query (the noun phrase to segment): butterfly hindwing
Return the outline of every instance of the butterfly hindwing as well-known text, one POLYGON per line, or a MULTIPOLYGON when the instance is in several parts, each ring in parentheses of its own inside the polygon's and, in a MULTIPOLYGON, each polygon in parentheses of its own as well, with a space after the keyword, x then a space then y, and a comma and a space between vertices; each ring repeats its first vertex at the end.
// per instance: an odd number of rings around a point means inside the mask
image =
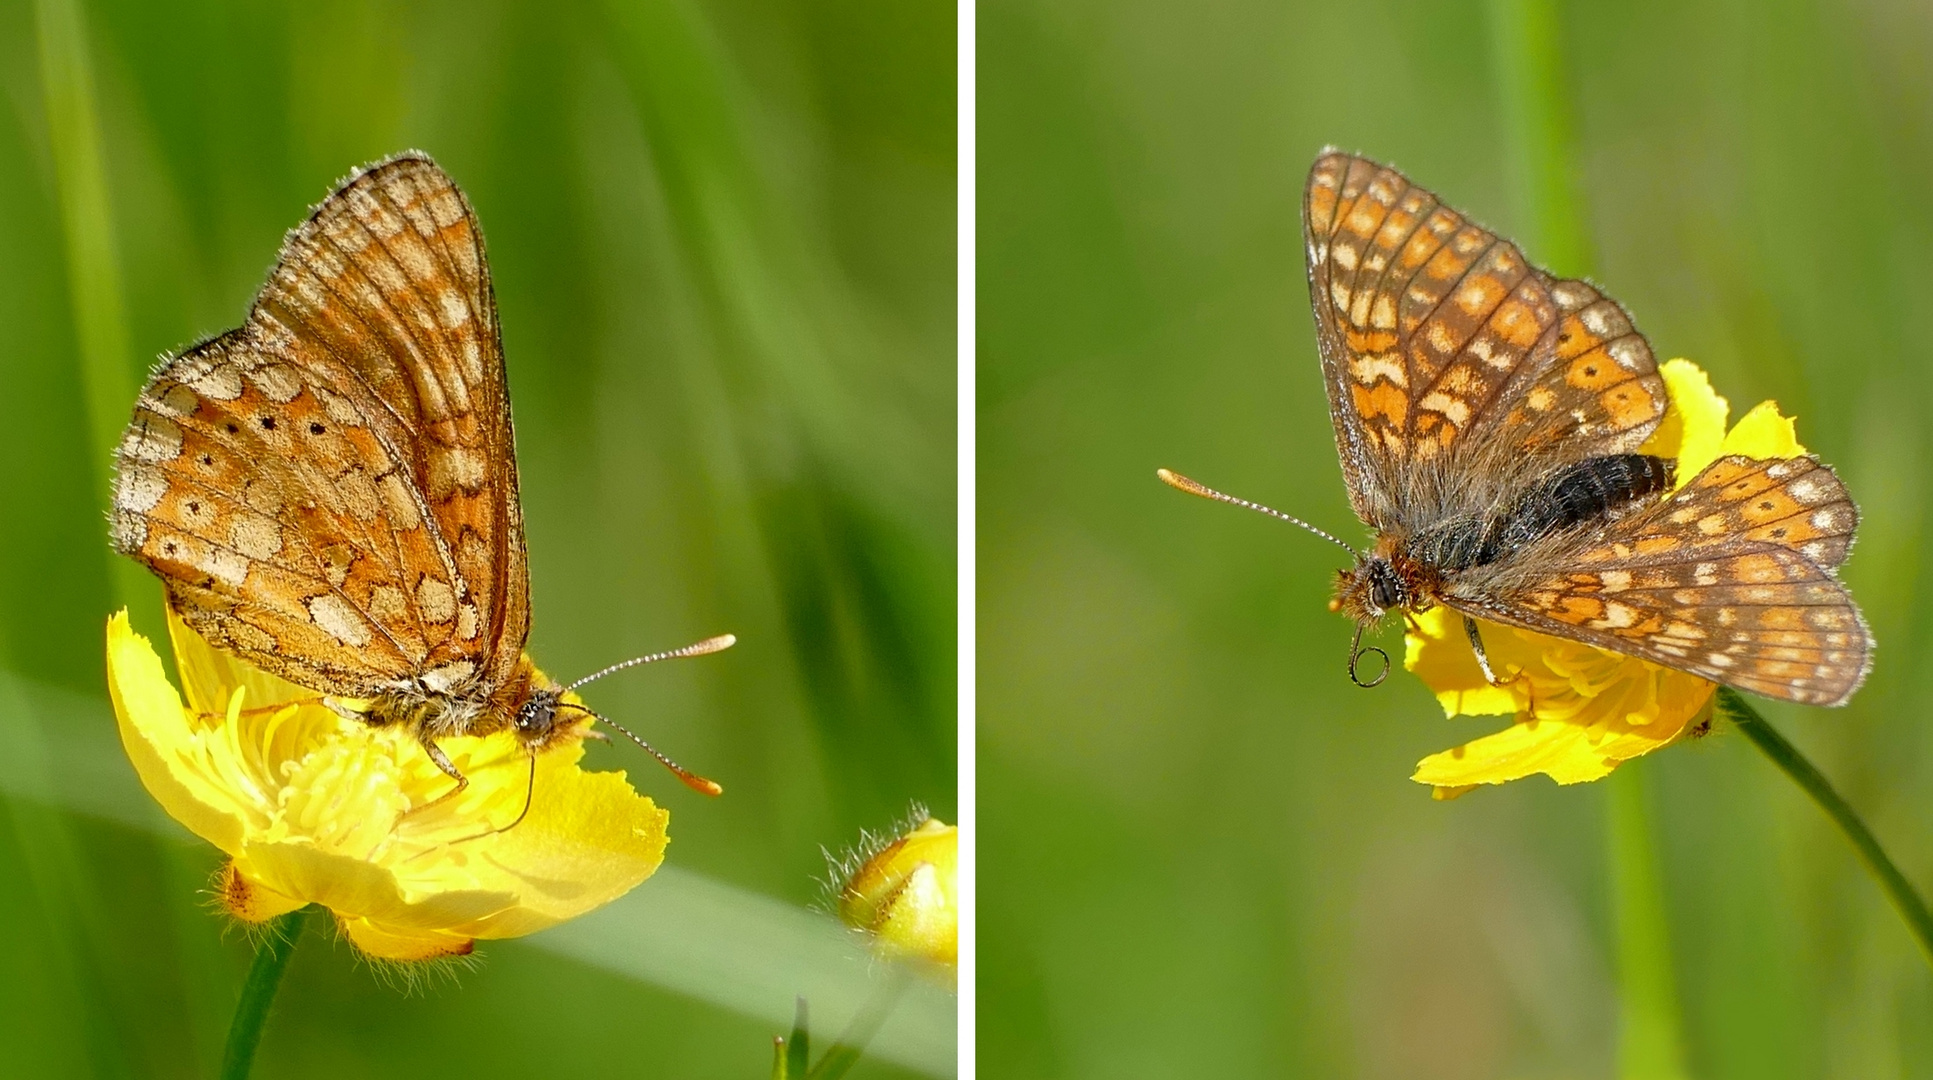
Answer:
POLYGON ((480 232, 468 204, 442 171, 421 155, 405 155, 353 176, 293 232, 244 326, 170 360, 149 380, 120 453, 115 532, 117 545, 158 572, 191 627, 292 682, 361 697, 429 673, 442 682, 504 679, 519 661, 528 626, 527 582, 503 362, 480 232))
POLYGON ((1444 600, 1466 614, 1598 646, 1767 696, 1821 706, 1840 704, 1858 687, 1868 666, 1872 641, 1849 593, 1831 571, 1847 554, 1858 515, 1832 470, 1809 458, 1758 460, 1731 455, 1714 462, 1670 498, 1655 507, 1613 522, 1599 532, 1555 537, 1550 545, 1458 583, 1444 600))

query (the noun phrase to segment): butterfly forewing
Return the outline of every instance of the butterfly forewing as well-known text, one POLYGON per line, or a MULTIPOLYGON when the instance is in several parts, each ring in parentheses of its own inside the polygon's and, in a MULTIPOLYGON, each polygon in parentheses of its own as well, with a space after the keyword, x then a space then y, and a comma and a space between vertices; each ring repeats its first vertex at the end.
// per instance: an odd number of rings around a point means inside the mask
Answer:
POLYGON ((120 454, 115 533, 117 546, 157 571, 189 625, 256 664, 303 685, 360 697, 426 675, 432 685, 501 682, 517 665, 528 629, 527 583, 504 369, 481 234, 469 205, 449 178, 427 158, 407 154, 352 177, 290 236, 245 325, 163 364, 144 391, 120 454))
POLYGON ((1415 527, 1494 501, 1556 465, 1636 448, 1662 418, 1667 398, 1651 352, 1620 307, 1582 282, 1555 279, 1529 264, 1515 245, 1474 224, 1396 171, 1358 157, 1330 153, 1317 160, 1306 188, 1304 213, 1311 293, 1319 346, 1346 477, 1357 513, 1374 528, 1415 527))
MULTIPOLYGON (((1515 245, 1474 224, 1393 169, 1359 157, 1329 152, 1315 162, 1305 191, 1304 216, 1311 298, 1340 457, 1353 508, 1380 535, 1376 558, 1404 563, 1416 608, 1439 601, 1472 616, 1576 640, 1774 697, 1816 704, 1842 704, 1858 686, 1869 662, 1872 641, 1850 596, 1831 572, 1848 554, 1858 513, 1835 475, 1814 459, 1720 458, 1668 498, 1636 494, 1621 504, 1610 489, 1552 484, 1570 466, 1612 476, 1583 462, 1635 453, 1663 418, 1668 396, 1651 350, 1621 307, 1586 282, 1558 279, 1529 264, 1515 245), (1570 510, 1591 506, 1588 519, 1507 543, 1510 522, 1572 522, 1570 510), (1572 501, 1546 510, 1525 502, 1561 494, 1572 501)), ((1359 588, 1345 610, 1359 610, 1367 562, 1343 580, 1359 588)), ((1631 475, 1668 476, 1648 466, 1631 475)))

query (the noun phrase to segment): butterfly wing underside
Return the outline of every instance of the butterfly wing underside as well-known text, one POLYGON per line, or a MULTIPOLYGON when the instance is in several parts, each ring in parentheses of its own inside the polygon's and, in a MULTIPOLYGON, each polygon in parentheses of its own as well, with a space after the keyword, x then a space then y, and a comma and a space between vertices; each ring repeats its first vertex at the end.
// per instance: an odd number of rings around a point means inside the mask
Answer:
POLYGON ((1362 158, 1330 152, 1317 159, 1305 188, 1304 218, 1310 290, 1321 360, 1345 479, 1355 513, 1376 530, 1413 532, 1460 513, 1481 511, 1540 473, 1573 460, 1634 450, 1662 419, 1667 398, 1650 349, 1621 307, 1584 282, 1557 279, 1530 265, 1516 246, 1468 220, 1395 170, 1362 158))
POLYGON ((434 688, 505 681, 520 657, 528 629, 527 574, 503 359, 481 233, 470 205, 448 176, 427 157, 410 153, 354 175, 291 233, 245 324, 163 363, 145 387, 119 451, 114 520, 115 546, 151 567, 166 583, 171 602, 193 629, 266 670, 326 692, 365 697, 415 678, 434 688))
POLYGON ((1848 554, 1859 514, 1834 472, 1810 457, 1764 460, 1733 456, 1716 460, 1669 500, 1590 535, 1561 537, 1487 573, 1461 580, 1444 601, 1466 614, 1627 654, 1765 696, 1814 705, 1842 705, 1859 686, 1870 664, 1871 638, 1853 599, 1832 572, 1848 554))

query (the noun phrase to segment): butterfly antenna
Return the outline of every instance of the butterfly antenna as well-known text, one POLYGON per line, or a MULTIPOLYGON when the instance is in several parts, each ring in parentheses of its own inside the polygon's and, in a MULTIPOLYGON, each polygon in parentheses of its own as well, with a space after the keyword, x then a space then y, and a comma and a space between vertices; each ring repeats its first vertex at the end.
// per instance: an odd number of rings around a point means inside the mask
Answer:
POLYGON ((722 786, 681 766, 631 731, 587 707, 571 702, 560 702, 558 707, 577 709, 618 731, 646 751, 694 791, 710 796, 722 795, 722 786))
POLYGON ((735 635, 727 634, 711 638, 677 649, 636 658, 612 665, 575 681, 562 688, 566 692, 574 690, 590 682, 625 669, 664 660, 698 656, 718 652, 733 646, 736 641, 735 635))
POLYGON ((1172 487, 1187 493, 1253 510, 1294 524, 1339 546, 1360 559, 1360 554, 1355 548, 1333 535, 1303 520, 1261 504, 1238 498, 1210 488, 1192 479, 1164 468, 1156 470, 1158 478, 1172 487))

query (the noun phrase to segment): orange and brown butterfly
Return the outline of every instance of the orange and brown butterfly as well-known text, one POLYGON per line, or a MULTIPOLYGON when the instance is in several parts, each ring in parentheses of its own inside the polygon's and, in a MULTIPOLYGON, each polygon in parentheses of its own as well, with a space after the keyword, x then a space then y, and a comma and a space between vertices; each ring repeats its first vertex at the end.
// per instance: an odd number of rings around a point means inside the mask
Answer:
MULTIPOLYGON (((587 732, 591 711, 565 698, 570 689, 543 678, 523 652, 530 626, 527 567, 507 385, 493 290, 477 215, 454 181, 426 155, 410 152, 356 171, 289 234, 243 325, 163 360, 142 391, 117 454, 112 543, 162 578, 170 605, 202 637, 257 667, 326 696, 332 706, 373 726, 405 725, 460 789, 466 780, 437 745, 438 738, 511 730, 531 756, 587 732)), ((614 667, 716 651, 734 643, 728 635, 614 667)), ((620 727, 695 789, 716 795, 719 786, 686 771, 620 727)))
POLYGON ((1667 412, 1668 396, 1652 351, 1623 308, 1584 281, 1561 279, 1530 264, 1514 244, 1475 224, 1394 169, 1364 158, 1326 151, 1313 165, 1303 198, 1307 266, 1321 365, 1350 503, 1376 540, 1365 553, 1296 519, 1162 470, 1161 478, 1187 492, 1257 509, 1303 526, 1351 550, 1356 562, 1339 576, 1333 607, 1358 623, 1349 666, 1352 680, 1374 686, 1388 671, 1387 653, 1360 647, 1362 634, 1391 612, 1419 613, 1441 604, 1460 614, 1486 680, 1499 684, 1484 654, 1478 620, 1569 639, 1769 697, 1822 706, 1846 703, 1868 671, 1873 642, 1854 601, 1833 573, 1849 552, 1859 514, 1835 472, 1811 456, 1765 460, 1725 455, 1676 488, 1673 460, 1638 452, 1667 412), (1365 681, 1356 670, 1362 654, 1374 651, 1382 657, 1382 670, 1365 681))

